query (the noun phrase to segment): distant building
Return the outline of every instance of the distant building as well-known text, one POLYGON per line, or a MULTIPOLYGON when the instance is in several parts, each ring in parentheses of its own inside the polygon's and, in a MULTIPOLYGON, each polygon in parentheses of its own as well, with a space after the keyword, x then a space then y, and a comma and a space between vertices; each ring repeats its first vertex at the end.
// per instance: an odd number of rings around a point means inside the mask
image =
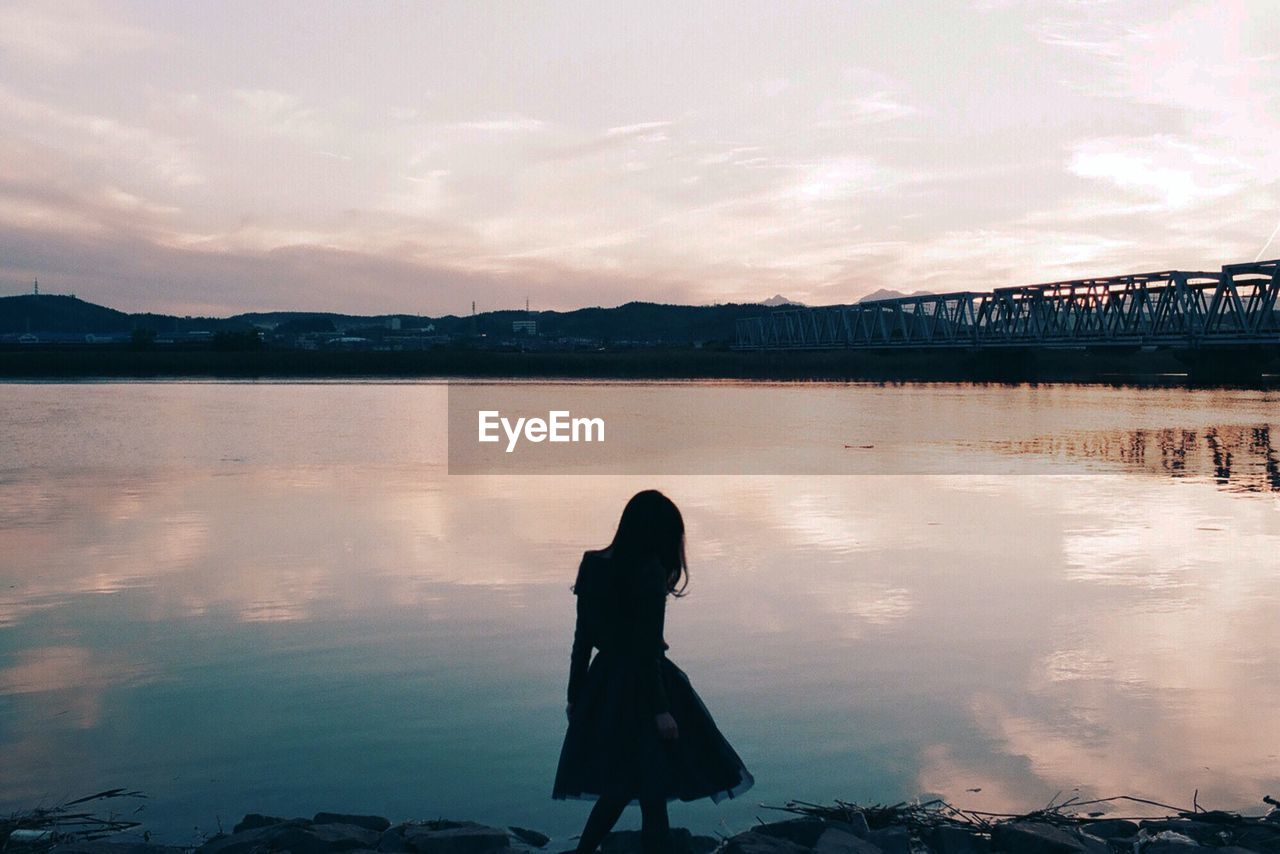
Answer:
POLYGON ((335 347, 339 349, 370 349, 372 342, 367 338, 359 336, 344 335, 336 338, 331 339, 327 342, 330 347, 335 347))
POLYGON ((534 320, 517 320, 512 322, 512 332, 518 334, 537 335, 537 322, 534 320))
POLYGON ((389 317, 386 321, 386 327, 388 330, 397 331, 401 330, 402 319, 399 317, 389 317))

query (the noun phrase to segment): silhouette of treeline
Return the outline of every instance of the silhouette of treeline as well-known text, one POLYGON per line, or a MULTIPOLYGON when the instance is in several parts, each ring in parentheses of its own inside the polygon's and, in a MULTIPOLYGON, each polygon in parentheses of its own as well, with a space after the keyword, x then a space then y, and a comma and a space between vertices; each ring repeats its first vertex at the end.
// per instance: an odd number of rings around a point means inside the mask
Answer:
POLYGON ((212 333, 261 329, 276 333, 353 333, 365 329, 386 329, 396 319, 403 330, 428 329, 435 335, 461 339, 480 336, 512 336, 512 321, 536 320, 538 336, 659 344, 685 344, 697 342, 730 342, 737 319, 772 310, 759 304, 734 304, 695 306, 632 302, 613 308, 592 307, 568 311, 542 311, 502 310, 469 315, 424 316, 400 314, 366 316, 319 312, 259 312, 239 314, 223 318, 178 316, 154 313, 127 313, 65 295, 24 295, 0 297, 0 334, 40 333, 93 334, 125 334, 146 328, 160 335, 206 331, 212 333))
POLYGON ((503 310, 467 315, 421 316, 402 314, 363 316, 323 313, 279 312, 241 314, 228 319, 284 332, 356 331, 368 327, 384 328, 389 320, 399 320, 402 329, 424 329, 431 325, 434 334, 462 338, 473 336, 501 337, 512 335, 512 322, 534 320, 540 336, 663 344, 681 344, 699 342, 730 342, 734 334, 736 320, 772 310, 759 304, 728 304, 701 306, 630 302, 613 308, 591 307, 567 311, 543 311, 503 310))

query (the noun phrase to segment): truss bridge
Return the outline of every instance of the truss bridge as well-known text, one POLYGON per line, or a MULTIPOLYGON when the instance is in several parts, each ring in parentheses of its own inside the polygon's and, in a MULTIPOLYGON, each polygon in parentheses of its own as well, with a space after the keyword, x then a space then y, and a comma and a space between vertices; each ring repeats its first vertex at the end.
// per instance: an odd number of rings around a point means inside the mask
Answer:
POLYGON ((735 348, 746 350, 884 349, 901 348, 1038 348, 1051 349, 1165 347, 1193 349, 1221 347, 1280 346, 1280 260, 1225 265, 1220 272, 1169 271, 1001 288, 988 292, 958 292, 866 301, 857 304, 783 310, 737 321, 735 348))

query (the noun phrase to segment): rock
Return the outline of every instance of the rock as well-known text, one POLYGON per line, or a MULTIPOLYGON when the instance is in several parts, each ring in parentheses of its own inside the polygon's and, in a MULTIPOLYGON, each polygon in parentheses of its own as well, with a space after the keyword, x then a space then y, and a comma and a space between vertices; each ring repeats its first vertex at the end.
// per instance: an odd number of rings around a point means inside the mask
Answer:
MULTIPOLYGON (((1223 841, 1222 833, 1226 828, 1225 824, 1176 819, 1161 820, 1144 820, 1139 823, 1140 828, 1155 838, 1160 838, 1163 833, 1174 833, 1196 843, 1221 845, 1223 841)), ((1178 840, 1170 838, 1170 842, 1178 840)))
POLYGON ((722 854, 807 854, 808 849, 786 838, 761 833, 753 830, 737 834, 726 841, 722 854))
POLYGON ((865 816, 862 812, 851 812, 847 821, 839 821, 829 820, 828 823, 833 826, 842 827, 860 838, 865 839, 869 833, 870 829, 865 816))
POLYGON ((1201 810, 1193 814, 1195 821, 1205 822, 1219 824, 1236 824, 1240 822, 1241 816, 1237 813, 1221 810, 1201 810))
MULTIPOLYGON (((326 854, 329 850, 328 844, 304 827, 296 826, 289 826, 281 829, 276 833, 268 837, 267 844, 269 851, 288 851, 294 854, 326 854)), ((353 845, 346 850, 350 850, 361 846, 353 845)), ((273 826, 264 830, 273 830, 273 826)))
POLYGON ((262 826, 229 834, 221 834, 210 839, 196 849, 202 854, 254 854, 254 852, 265 852, 270 850, 269 843, 272 833, 285 826, 298 826, 296 822, 286 821, 278 824, 262 826))
POLYGON ((484 854, 510 848, 510 838, 505 830, 485 826, 472 822, 429 822, 422 825, 408 825, 404 831, 404 838, 409 848, 419 854, 484 854))
POLYGON ((312 822, 317 825, 326 824, 341 824, 352 825, 380 833, 390 828, 390 821, 380 816, 343 814, 337 813, 322 812, 316 814, 312 822))
POLYGON ((828 828, 826 822, 819 818, 813 817, 803 817, 787 820, 758 825, 752 828, 752 832, 780 839, 784 839, 795 843, 803 848, 810 849, 814 847, 819 839, 828 828))
POLYGON ((905 827, 893 826, 870 831, 866 836, 866 840, 882 850, 886 854, 912 854, 911 848, 910 833, 905 827))
POLYGON ((537 831, 515 826, 508 826, 508 830, 518 839, 523 842, 538 848, 542 848, 550 841, 550 837, 537 831))
POLYGON ((1280 854, 1280 828, 1270 822, 1260 822, 1255 824, 1235 827, 1230 830, 1230 843, 1235 846, 1246 848, 1252 851, 1264 854, 1280 854))
POLYGON ((814 854, 882 854, 881 849, 872 843, 859 837, 847 829, 843 822, 841 827, 831 826, 826 828, 813 847, 814 854))
POLYGON ((961 827, 943 825, 934 829, 928 836, 927 842, 931 849, 941 854, 988 854, 991 850, 991 841, 987 837, 976 834, 961 827))
POLYGON ((278 817, 262 815, 262 814, 250 813, 252 814, 246 814, 240 822, 234 826, 232 833, 237 834, 244 831, 273 825, 283 823, 286 819, 278 817))
POLYGON ((719 849, 721 845, 721 840, 715 837, 706 835, 698 835, 690 834, 690 849, 691 854, 711 854, 719 849))
POLYGON ((328 854, 332 852, 347 852, 362 849, 375 849, 380 840, 380 833, 356 825, 331 823, 315 825, 310 827, 294 826, 286 827, 270 836, 269 847, 272 851, 289 851, 295 854, 328 854))
POLYGON ((293 854, 327 854, 376 848, 380 841, 380 834, 363 827, 347 824, 332 824, 314 825, 306 819, 292 819, 265 824, 228 835, 223 835, 213 838, 197 849, 202 854, 262 854, 266 852, 289 851, 293 854))
POLYGON ((1105 842, 1081 833, 1045 823, 1017 821, 998 825, 993 829, 992 844, 994 850, 1014 854, 1110 854, 1110 848, 1105 842))
MULTIPOLYGON (((695 836, 686 828, 671 828, 671 854, 709 854, 720 845, 717 839, 707 836, 695 836)), ((615 831, 606 835, 600 846, 600 854, 642 854, 641 834, 637 831, 615 831)))
POLYGON ((403 854, 410 851, 408 844, 403 835, 404 824, 396 827, 389 828, 381 834, 377 848, 379 852, 386 854, 403 854))
POLYGON ((330 851, 348 851, 360 849, 376 849, 381 839, 381 828, 376 830, 367 826, 349 823, 328 822, 315 824, 308 832, 327 843, 330 851))
POLYGON ((1182 840, 1166 837, 1152 840, 1140 850, 1145 854, 1187 854, 1194 849, 1200 846, 1188 837, 1182 837, 1182 840))
POLYGON ((1139 827, 1135 822, 1125 819, 1104 819, 1083 824, 1081 829, 1091 835, 1104 840, 1121 839, 1127 839, 1138 834, 1139 827))
POLYGON ((600 854, 641 854, 642 850, 640 833, 636 831, 612 831, 606 834, 599 847, 600 854))
POLYGON ((164 846, 132 841, 91 840, 61 843, 48 850, 53 854, 180 854, 185 850, 180 847, 164 846))
POLYGON ((1197 841, 1186 835, 1172 830, 1164 830, 1155 834, 1150 839, 1150 843, 1171 843, 1175 845, 1179 845, 1194 846, 1198 844, 1197 841))

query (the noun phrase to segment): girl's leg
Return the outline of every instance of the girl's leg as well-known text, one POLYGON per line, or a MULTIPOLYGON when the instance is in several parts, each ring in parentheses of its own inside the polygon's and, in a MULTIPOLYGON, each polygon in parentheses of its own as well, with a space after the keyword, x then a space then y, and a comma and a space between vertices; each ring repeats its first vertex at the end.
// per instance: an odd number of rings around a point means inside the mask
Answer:
POLYGON ((672 845, 666 799, 641 800, 642 822, 641 839, 643 854, 671 854, 672 845))
POLYGON ((607 798, 603 796, 598 799, 591 812, 580 837, 576 850, 577 854, 591 854, 596 851, 605 836, 617 822, 627 804, 627 800, 607 798))

